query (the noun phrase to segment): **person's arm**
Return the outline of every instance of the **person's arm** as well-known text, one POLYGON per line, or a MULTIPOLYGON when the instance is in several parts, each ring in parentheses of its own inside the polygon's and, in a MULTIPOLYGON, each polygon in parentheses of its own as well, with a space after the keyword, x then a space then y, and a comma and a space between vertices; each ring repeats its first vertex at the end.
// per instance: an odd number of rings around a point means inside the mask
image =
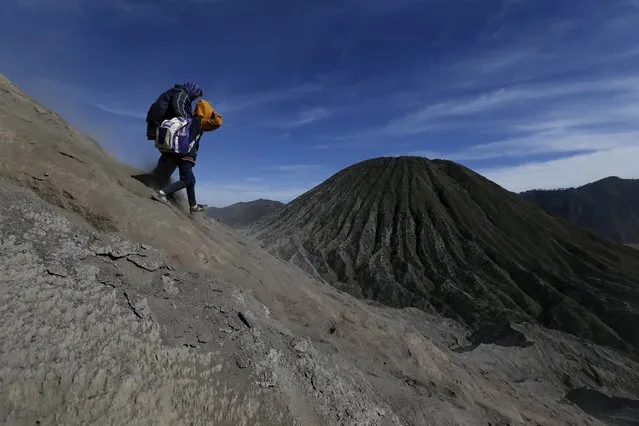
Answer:
POLYGON ((192 116, 190 108, 190 98, 185 90, 180 90, 172 95, 171 100, 171 104, 178 117, 188 118, 192 116))
POLYGON ((212 115, 212 118, 208 119, 202 119, 201 128, 204 131, 210 131, 215 130, 222 126, 223 122, 223 119, 221 115, 215 111, 214 111, 212 115))

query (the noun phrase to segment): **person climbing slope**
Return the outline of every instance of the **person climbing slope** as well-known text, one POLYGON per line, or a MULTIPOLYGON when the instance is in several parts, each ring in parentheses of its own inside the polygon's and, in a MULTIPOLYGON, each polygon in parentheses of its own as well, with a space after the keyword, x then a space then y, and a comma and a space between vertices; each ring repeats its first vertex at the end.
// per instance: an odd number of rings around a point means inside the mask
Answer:
MULTIPOLYGON (((146 120, 147 124, 147 140, 155 140, 158 128, 164 120, 170 120, 176 117, 188 118, 192 117, 192 102, 203 95, 203 91, 198 83, 191 81, 180 84, 175 84, 174 87, 162 93, 150 107, 148 111, 146 120)), ((166 186, 170 181, 170 177, 175 170, 176 166, 173 162, 166 162, 164 157, 160 157, 156 166, 150 174, 156 188, 160 188, 166 186)))
POLYGON ((179 180, 162 188, 152 197, 157 200, 168 203, 168 198, 178 191, 186 189, 191 214, 192 213, 205 211, 206 206, 197 203, 195 192, 195 177, 192 170, 195 165, 199 147, 200 140, 204 132, 212 131, 218 129, 223 123, 222 117, 211 105, 208 101, 201 99, 196 105, 195 110, 190 118, 177 117, 163 122, 158 129, 158 137, 156 141, 156 146, 162 153, 158 163, 170 166, 172 170, 179 169, 179 180))
POLYGON ((155 140, 157 129, 164 120, 169 120, 176 117, 181 117, 188 118, 192 116, 191 112, 192 102, 198 98, 203 96, 202 90, 198 83, 191 81, 182 84, 175 84, 174 87, 162 93, 150 107, 147 113, 146 121, 147 123, 147 140, 155 140))

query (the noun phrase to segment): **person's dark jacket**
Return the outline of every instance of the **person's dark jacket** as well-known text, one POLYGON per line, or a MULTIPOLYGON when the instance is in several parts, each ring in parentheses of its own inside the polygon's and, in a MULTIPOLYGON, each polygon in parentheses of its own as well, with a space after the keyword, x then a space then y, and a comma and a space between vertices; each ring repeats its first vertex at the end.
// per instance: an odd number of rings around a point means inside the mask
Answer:
POLYGON ((192 118, 191 107, 192 101, 202 94, 198 86, 196 90, 189 86, 176 84, 174 87, 161 94, 149 109, 146 120, 147 124, 147 140, 155 140, 156 130, 163 121, 177 117, 192 118))

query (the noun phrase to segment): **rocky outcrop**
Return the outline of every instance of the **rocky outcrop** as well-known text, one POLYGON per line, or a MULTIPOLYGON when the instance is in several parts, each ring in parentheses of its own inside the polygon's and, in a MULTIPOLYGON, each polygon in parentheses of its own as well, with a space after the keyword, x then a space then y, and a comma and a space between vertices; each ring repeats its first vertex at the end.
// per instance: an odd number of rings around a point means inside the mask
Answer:
POLYGON ((457 319, 475 328, 479 328, 511 321, 535 320, 545 325, 628 351, 639 350, 639 334, 627 324, 639 322, 639 258, 634 250, 610 242, 555 219, 472 171, 455 163, 414 157, 372 159, 347 168, 252 227, 250 234, 272 252, 353 295, 396 307, 411 306, 457 319))

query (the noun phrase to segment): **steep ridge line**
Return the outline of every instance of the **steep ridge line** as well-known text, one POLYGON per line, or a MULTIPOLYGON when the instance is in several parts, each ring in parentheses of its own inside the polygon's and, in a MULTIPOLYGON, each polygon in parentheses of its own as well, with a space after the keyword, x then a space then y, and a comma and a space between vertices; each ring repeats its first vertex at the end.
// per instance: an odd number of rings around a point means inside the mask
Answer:
POLYGON ((258 240, 273 253, 302 267, 354 295, 397 307, 414 306, 429 312, 434 310, 478 328, 500 322, 531 320, 628 351, 639 349, 639 333, 626 325, 639 322, 639 257, 634 250, 610 242, 557 220, 476 173, 453 162, 412 157, 369 159, 342 170, 315 188, 250 227, 246 233, 258 240))

